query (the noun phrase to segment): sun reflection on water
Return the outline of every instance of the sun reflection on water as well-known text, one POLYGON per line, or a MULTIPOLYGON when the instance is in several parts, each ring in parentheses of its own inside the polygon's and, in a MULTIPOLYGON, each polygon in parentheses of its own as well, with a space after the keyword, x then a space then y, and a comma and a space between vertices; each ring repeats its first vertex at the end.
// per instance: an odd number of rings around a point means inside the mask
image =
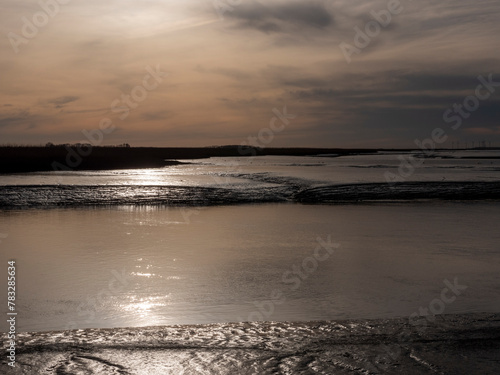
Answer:
POLYGON ((147 273, 133 272, 132 275, 146 277, 151 278, 149 277, 156 276, 156 275, 151 273, 147 273))
POLYGON ((123 304, 120 306, 122 310, 127 312, 131 312, 138 315, 138 317, 143 318, 154 319, 153 310, 163 307, 167 306, 168 304, 166 300, 167 296, 146 297, 130 296, 130 302, 123 304))

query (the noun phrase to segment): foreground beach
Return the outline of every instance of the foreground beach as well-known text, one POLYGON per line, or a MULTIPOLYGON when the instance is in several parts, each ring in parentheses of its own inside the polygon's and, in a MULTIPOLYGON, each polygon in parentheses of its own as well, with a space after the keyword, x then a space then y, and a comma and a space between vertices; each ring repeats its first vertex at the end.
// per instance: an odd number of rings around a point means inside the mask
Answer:
MULTIPOLYGON (((102 329, 30 333, 20 333, 17 339, 16 368, 9 367, 4 356, 0 368, 2 374, 48 375, 81 374, 149 374, 412 374, 500 374, 500 314, 466 314, 419 317, 411 321, 407 318, 384 320, 353 320, 298 323, 282 322, 255 322, 200 325, 102 329)), ((2 353, 6 352, 6 335, 2 334, 2 353)))

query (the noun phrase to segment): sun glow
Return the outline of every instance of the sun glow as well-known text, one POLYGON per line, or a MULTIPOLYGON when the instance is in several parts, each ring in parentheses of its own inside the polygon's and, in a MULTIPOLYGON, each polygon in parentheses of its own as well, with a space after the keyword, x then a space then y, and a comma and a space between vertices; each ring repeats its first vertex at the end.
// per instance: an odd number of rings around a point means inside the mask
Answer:
POLYGON ((155 169, 141 169, 143 170, 134 171, 134 173, 131 173, 130 179, 132 180, 133 184, 148 185, 165 185, 168 178, 161 170, 155 169))
POLYGON ((167 296, 148 297, 144 297, 130 296, 130 302, 122 305, 121 307, 123 311, 130 312, 138 315, 139 317, 144 318, 152 319, 158 314, 154 314, 154 310, 160 308, 164 307, 168 305, 165 300, 167 296))

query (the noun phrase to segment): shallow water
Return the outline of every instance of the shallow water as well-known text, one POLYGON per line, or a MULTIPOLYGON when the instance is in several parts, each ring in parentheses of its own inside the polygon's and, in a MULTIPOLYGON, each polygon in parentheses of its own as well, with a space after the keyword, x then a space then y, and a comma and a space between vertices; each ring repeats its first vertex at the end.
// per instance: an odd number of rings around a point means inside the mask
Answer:
MULTIPOLYGON (((385 172, 401 175, 400 158, 412 156, 388 153, 342 157, 305 157, 213 158, 165 168, 141 170, 32 173, 0 176, 0 264, 0 278, 6 280, 7 260, 16 259, 17 360, 20 366, 8 372, 31 375, 42 374, 313 374, 428 374, 498 374, 499 314, 485 315, 477 312, 500 312, 500 256, 498 222, 500 215, 499 159, 461 159, 457 157, 492 157, 492 152, 465 151, 438 154, 404 177, 400 184, 386 184, 385 172), (341 322, 337 319, 393 318, 397 320, 341 322), (218 323, 206 326, 166 326, 164 325, 218 323), (400 341, 404 332, 410 334, 410 341, 400 341)), ((0 372, 7 368, 6 358, 1 357, 0 372)), ((6 319, 0 325, 2 331, 8 330, 6 319)))
POLYGON ((418 158, 415 153, 382 153, 341 157, 299 157, 271 156, 247 158, 237 157, 192 160, 185 164, 153 169, 45 172, 6 175, 0 176, 0 209, 18 208, 74 207, 102 205, 136 205, 205 206, 257 203, 298 202, 325 204, 348 202, 355 203, 372 201, 431 199, 468 200, 500 199, 500 157, 497 151, 438 152, 435 158, 418 158), (402 161, 418 160, 418 167, 407 167, 402 161), (469 159, 485 157, 489 159, 469 159))
MULTIPOLYGON (((27 210, 11 210, 0 212, 0 226, 8 235, 1 243, 0 263, 5 264, 9 258, 16 258, 18 290, 18 330, 23 331, 60 330, 70 328, 113 327, 246 321, 261 320, 295 321, 408 316, 441 295, 446 280, 468 286, 453 302, 445 305, 444 313, 481 311, 500 312, 500 235, 497 229, 500 203, 420 202, 421 203, 323 206, 318 205, 276 204, 211 207, 133 207, 27 210)), ((6 267, 1 267, 0 278, 6 276, 6 267)))
POLYGON ((500 170, 500 151, 486 151, 462 150, 458 151, 436 152, 433 158, 420 159, 421 153, 413 152, 383 152, 367 155, 355 155, 339 157, 305 157, 283 156, 235 157, 219 157, 191 160, 182 160, 185 164, 170 166, 162 168, 98 171, 71 171, 26 173, 0 176, 0 185, 128 185, 153 186, 212 187, 232 189, 268 187, 285 183, 306 186, 314 184, 346 184, 386 182, 385 172, 389 172, 398 175, 403 171, 403 181, 498 181, 500 170), (400 168, 411 157, 416 157, 420 161, 414 169, 400 168), (471 157, 487 157, 492 159, 471 159, 471 157))

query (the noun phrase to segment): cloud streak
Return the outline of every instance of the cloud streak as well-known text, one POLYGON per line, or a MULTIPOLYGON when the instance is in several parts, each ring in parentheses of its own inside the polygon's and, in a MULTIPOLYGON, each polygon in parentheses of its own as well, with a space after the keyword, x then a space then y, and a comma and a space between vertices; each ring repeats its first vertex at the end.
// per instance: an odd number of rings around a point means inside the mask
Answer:
POLYGON ((54 108, 61 108, 65 105, 76 101, 80 98, 76 96, 62 96, 60 97, 48 100, 48 103, 52 104, 56 107, 54 108))
POLYGON ((244 3, 228 14, 229 17, 237 21, 234 27, 244 29, 254 29, 266 33, 292 32, 297 30, 310 29, 324 29, 334 23, 334 18, 325 7, 323 2, 313 1, 306 2, 302 1, 293 0, 284 2, 276 2, 274 1, 263 3, 256 1, 244 3))

